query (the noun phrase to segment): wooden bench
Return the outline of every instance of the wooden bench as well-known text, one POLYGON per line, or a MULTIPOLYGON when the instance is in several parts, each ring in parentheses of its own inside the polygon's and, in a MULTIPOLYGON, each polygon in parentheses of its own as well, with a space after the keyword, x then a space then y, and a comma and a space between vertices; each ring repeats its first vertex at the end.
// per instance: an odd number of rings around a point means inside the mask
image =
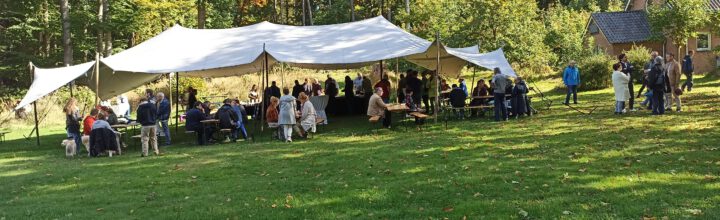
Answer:
POLYGON ((233 134, 232 133, 232 129, 222 129, 218 130, 224 135, 225 135, 225 140, 227 143, 230 139, 229 135, 233 134))
POLYGON ((412 112, 408 114, 410 115, 417 118, 425 119, 429 117, 430 116, 419 112, 412 112))
POLYGON ((381 116, 372 116, 369 118, 369 122, 372 123, 377 123, 381 118, 381 116))
POLYGON ((5 135, 11 132, 7 131, 0 131, 0 143, 5 142, 6 138, 5 140, 5 135))

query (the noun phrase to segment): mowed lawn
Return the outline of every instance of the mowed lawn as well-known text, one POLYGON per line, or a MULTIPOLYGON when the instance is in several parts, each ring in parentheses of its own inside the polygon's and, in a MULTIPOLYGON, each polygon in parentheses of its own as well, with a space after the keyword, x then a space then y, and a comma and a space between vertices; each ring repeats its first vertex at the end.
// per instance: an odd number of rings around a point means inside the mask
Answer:
POLYGON ((447 128, 441 123, 429 124, 424 131, 408 130, 398 124, 391 130, 372 131, 365 117, 330 118, 331 125, 320 128, 320 133, 310 140, 302 140, 289 144, 269 140, 268 134, 255 134, 257 141, 250 143, 224 144, 201 147, 191 145, 192 137, 175 138, 175 145, 162 148, 164 156, 141 158, 137 142, 133 142, 124 155, 111 158, 81 158, 66 159, 59 141, 65 137, 63 127, 43 128, 42 147, 20 137, 29 130, 14 130, 5 143, 0 144, 0 219, 444 219, 615 219, 670 218, 720 219, 720 144, 718 78, 708 76, 697 80, 695 90, 683 96, 685 112, 652 117, 647 110, 620 116, 613 115, 612 89, 581 93, 578 109, 585 112, 597 107, 592 114, 586 115, 559 104, 564 96, 556 92, 549 94, 555 105, 533 117, 496 124, 488 118, 449 122, 447 128))

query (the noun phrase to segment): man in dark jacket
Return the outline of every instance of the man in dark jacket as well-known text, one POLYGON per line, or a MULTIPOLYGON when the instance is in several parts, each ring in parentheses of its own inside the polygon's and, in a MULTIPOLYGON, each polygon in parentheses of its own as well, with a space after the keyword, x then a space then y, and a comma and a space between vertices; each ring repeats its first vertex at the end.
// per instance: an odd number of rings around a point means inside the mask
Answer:
POLYGON ((467 96, 460 86, 459 88, 456 84, 452 84, 452 89, 449 95, 450 103, 453 108, 462 108, 458 110, 454 109, 453 110, 458 119, 464 119, 465 113, 465 101, 467 98, 467 96))
POLYGON ((682 72, 686 77, 686 82, 682 84, 682 88, 683 92, 686 88, 688 92, 692 91, 693 84, 693 75, 694 69, 693 64, 693 60, 694 51, 690 50, 686 56, 684 58, 682 62, 682 72))
POLYGON ((415 105, 419 107, 422 100, 421 98, 423 93, 423 88, 424 90, 423 84, 421 80, 417 78, 417 73, 419 72, 412 70, 408 70, 408 75, 406 78, 407 88, 408 88, 413 91, 413 96, 412 98, 415 103, 415 105))
MULTIPOLYGON (((298 80, 295 80, 294 82, 295 84, 292 89, 292 96, 297 98, 299 96, 300 92, 302 92, 304 91, 304 87, 300 84, 298 80)), ((277 98, 279 98, 278 96, 277 98)))
POLYGON ((405 92, 407 84, 404 74, 400 74, 399 77, 397 92, 396 94, 397 94, 398 103, 405 103, 405 98, 406 100, 405 93, 405 92))
POLYGON ((168 122, 171 112, 171 105, 168 99, 165 98, 164 93, 160 92, 157 95, 156 100, 158 101, 158 105, 157 118, 160 124, 159 130, 161 130, 165 138, 165 145, 171 145, 171 140, 168 122))
MULTIPOLYGON (((231 99, 225 99, 223 103, 224 103, 222 107, 217 111, 215 115, 215 119, 219 120, 219 125, 220 129, 231 129, 231 134, 234 134, 237 128, 237 121, 239 120, 239 116, 237 114, 233 109, 231 105, 231 99)), ((233 136, 233 141, 236 141, 237 137, 233 136)))
POLYGON ((156 125, 157 121, 157 109, 154 104, 149 102, 147 98, 144 97, 140 99, 140 104, 137 110, 137 121, 142 125, 141 130, 142 154, 143 157, 148 156, 148 149, 149 145, 152 145, 155 154, 158 155, 160 154, 157 144, 157 129, 156 125))
POLYGON ((337 84, 336 80, 329 75, 327 75, 327 78, 325 82, 325 93, 328 97, 327 112, 335 114, 336 113, 335 104, 335 99, 339 92, 338 84, 337 84))
POLYGON ((630 77, 630 80, 628 84, 628 89, 630 94, 631 94, 628 101, 628 106, 631 111, 637 111, 634 107, 634 89, 633 84, 634 86, 634 80, 633 76, 634 68, 628 61, 627 55, 623 53, 623 54, 618 55, 618 60, 622 67, 621 71, 630 77))
POLYGON ((204 145, 208 142, 208 137, 212 136, 212 129, 205 129, 201 121, 205 120, 205 115, 203 112, 203 106, 201 102, 196 102, 193 108, 187 111, 185 121, 186 119, 186 131, 194 131, 197 135, 197 141, 198 145, 204 145))
POLYGON ((648 87, 652 89, 653 94, 652 101, 652 115, 660 115, 664 114, 665 110, 665 92, 670 90, 670 86, 669 81, 662 63, 663 63, 662 57, 658 56, 655 59, 654 65, 648 74, 648 87))

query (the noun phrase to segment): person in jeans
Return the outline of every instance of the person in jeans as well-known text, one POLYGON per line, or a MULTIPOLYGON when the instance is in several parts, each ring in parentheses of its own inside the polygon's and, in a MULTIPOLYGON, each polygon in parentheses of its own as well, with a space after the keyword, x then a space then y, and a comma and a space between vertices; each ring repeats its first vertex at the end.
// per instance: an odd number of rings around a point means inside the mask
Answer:
POLYGON ((624 114, 625 105, 625 101, 630 97, 627 96, 632 96, 628 88, 628 81, 630 80, 630 76, 622 72, 623 68, 623 63, 617 63, 613 65, 612 80, 616 102, 615 106, 615 110, 614 114, 624 114))
POLYGON ((508 114, 507 107, 505 101, 505 97, 506 89, 510 84, 510 80, 507 76, 502 74, 499 68, 494 68, 494 76, 492 80, 494 99, 494 103, 495 121, 508 120, 508 114))
POLYGON ((156 94, 156 99, 158 102, 157 120, 159 121, 160 125, 157 129, 161 131, 165 138, 165 145, 171 145, 170 129, 169 131, 168 121, 171 113, 171 105, 168 99, 165 98, 164 93, 160 92, 156 94))
POLYGON ((74 98, 70 98, 64 108, 64 112, 66 116, 66 126, 67 138, 74 140, 77 148, 77 154, 80 155, 81 148, 82 144, 82 138, 80 130, 80 122, 82 119, 77 106, 77 100, 74 98))
POLYGON ((664 102, 666 101, 664 96, 666 91, 669 90, 669 82, 666 75, 661 56, 657 56, 654 63, 653 67, 648 74, 648 86, 653 92, 653 98, 651 103, 652 107, 652 115, 661 115, 665 113, 664 102))
POLYGON ((685 91, 686 87, 688 92, 692 91, 693 84, 693 75, 694 69, 693 64, 693 60, 694 51, 690 50, 686 56, 684 58, 682 62, 682 71, 683 73, 686 77, 686 82, 683 83, 682 87, 682 91, 685 91))
POLYGON ((148 151, 149 145, 152 145, 155 155, 159 155, 160 153, 158 149, 157 142, 157 126, 156 128, 157 120, 157 109, 154 104, 148 101, 148 98, 144 97, 140 99, 140 104, 137 110, 137 120, 141 125, 142 157, 148 156, 148 151))
POLYGON ((567 88, 568 88, 566 98, 563 104, 568 105, 569 103, 570 96, 572 93, 574 104, 577 104, 577 88, 580 84, 580 74, 575 61, 570 61, 568 66, 565 69, 563 73, 563 81, 567 88))
MULTIPOLYGON (((239 135, 242 134, 243 139, 248 140, 248 136, 247 131, 244 125, 244 120, 246 120, 245 114, 242 113, 245 111, 244 108, 240 103, 238 99, 233 99, 232 102, 231 107, 232 105, 233 110, 238 116, 239 117, 236 123, 237 126, 234 135, 235 139, 239 138, 239 135)), ((273 98, 271 96, 271 104, 273 98)), ((272 106, 268 106, 269 109, 272 106)))

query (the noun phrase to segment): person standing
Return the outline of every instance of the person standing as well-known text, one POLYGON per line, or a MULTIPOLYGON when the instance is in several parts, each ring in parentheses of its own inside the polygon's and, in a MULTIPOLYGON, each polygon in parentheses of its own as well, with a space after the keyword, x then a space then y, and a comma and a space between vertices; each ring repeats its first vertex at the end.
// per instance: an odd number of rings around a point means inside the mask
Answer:
POLYGON ((373 94, 373 89, 372 84, 369 78, 369 76, 364 76, 362 82, 362 93, 364 97, 363 102, 363 109, 367 108, 367 105, 370 98, 373 94))
POLYGON ((508 76, 502 74, 500 68, 494 68, 494 76, 492 80, 493 88, 494 99, 494 103, 495 121, 502 121, 500 120, 507 121, 508 119, 508 114, 507 107, 505 101, 505 97, 506 89, 510 84, 508 76))
POLYGON ((390 113, 387 109, 387 105, 383 102, 382 98, 383 88, 377 87, 374 94, 370 97, 367 110, 367 115, 372 117, 373 116, 380 116, 383 120, 383 127, 387 128, 391 128, 391 117, 390 113))
POLYGON ((420 107, 421 105, 424 86, 423 82, 419 79, 417 77, 418 72, 414 70, 408 70, 408 75, 406 78, 406 87, 413 91, 413 96, 412 98, 415 104, 415 106, 420 107))
POLYGON ((693 71, 694 73, 693 59, 694 51, 690 50, 686 56, 684 58, 682 62, 682 71, 685 76, 686 76, 686 82, 683 83, 682 87, 682 91, 685 91, 686 87, 688 92, 692 91, 693 84, 693 71))
MULTIPOLYGON (((628 84, 628 90, 630 94, 634 94, 634 89, 633 85, 634 83, 634 79, 632 73, 634 72, 634 68, 628 61, 627 55, 623 53, 618 56, 619 63, 620 63, 622 68, 621 72, 625 74, 630 78, 628 84)), ((628 96, 628 106, 631 112, 632 111, 637 111, 634 107, 634 96, 630 96, 629 98, 628 96)))
POLYGON ((406 98, 405 95, 405 90, 407 85, 405 76, 404 74, 400 74, 399 76, 398 85, 397 91, 396 91, 398 103, 405 103, 406 98))
POLYGON ((327 112, 329 113, 336 114, 337 110, 335 104, 335 100, 339 92, 339 88, 337 83, 336 80, 329 75, 327 75, 327 78, 325 82, 324 81, 325 87, 325 93, 328 97, 327 112))
POLYGON ((354 98, 354 83, 350 77, 346 75, 344 81, 344 91, 343 89, 347 110, 347 114, 350 115, 354 114, 356 112, 353 109, 355 101, 354 98))
POLYGON ((648 75, 655 63, 655 59, 658 55, 658 51, 652 51, 650 55, 651 55, 651 59, 645 64, 643 73, 643 83, 641 87, 638 92, 637 97, 638 99, 642 94, 643 90, 648 86, 648 90, 652 90, 649 88, 648 81, 648 75))
POLYGON ((430 71, 430 73, 429 71, 430 77, 427 84, 426 85, 426 93, 429 99, 429 105, 426 110, 427 113, 431 115, 436 113, 435 110, 435 105, 439 105, 440 104, 436 102, 436 98, 438 97, 438 77, 434 72, 430 71))
POLYGON ((66 117, 66 127, 67 138, 74 140, 77 150, 76 154, 80 155, 81 148, 82 144, 82 138, 80 130, 80 126, 81 116, 79 112, 79 108, 77 106, 77 100, 74 98, 70 98, 64 108, 64 112, 66 117))
POLYGON ((197 99, 197 90, 192 87, 188 87, 187 91, 188 93, 188 105, 186 109, 188 111, 194 108, 196 107, 194 106, 198 100, 197 99))
POLYGON ((666 111, 670 111, 672 107, 673 103, 676 103, 676 111, 681 113, 681 106, 682 108, 680 96, 682 92, 680 87, 681 73, 681 67, 679 63, 675 59, 674 54, 668 53, 666 57, 667 61, 666 62, 666 70, 668 78, 669 84, 669 90, 667 95, 666 93, 666 100, 665 105, 666 111))
POLYGON ((381 80, 377 82, 374 86, 375 88, 379 88, 378 87, 383 89, 383 94, 381 97, 382 99, 386 104, 389 103, 390 99, 390 92, 391 84, 388 78, 388 76, 386 73, 381 80))
POLYGON ((158 102, 157 121, 158 120, 160 124, 159 130, 161 130, 165 138, 165 145, 171 145, 170 129, 169 131, 168 121, 171 113, 171 105, 168 99, 165 98, 164 93, 158 92, 156 98, 158 102))
POLYGON ((428 71, 426 69, 421 75, 422 88, 422 92, 420 92, 422 99, 422 100, 424 107, 427 111, 428 113, 431 110, 429 100, 430 100, 429 95, 429 84, 427 76, 428 75, 428 71))
POLYGON ((358 73, 356 78, 353 80, 353 84, 355 93, 360 93, 362 90, 363 76, 359 73, 358 73))
POLYGON ((527 114, 528 116, 531 115, 531 111, 530 107, 528 103, 527 94, 529 91, 528 87, 525 81, 520 77, 515 78, 515 86, 513 87, 512 94, 511 102, 513 117, 518 118, 523 115, 527 114))
POLYGON ((574 104, 577 104, 577 88, 580 84, 580 73, 575 61, 570 61, 568 66, 565 69, 563 73, 563 81, 567 88, 567 93, 565 102, 562 104, 569 105, 569 100, 572 93, 574 104))
POLYGON ((290 92, 288 88, 284 88, 283 91, 284 95, 280 99, 279 103, 280 108, 279 115, 278 124, 282 126, 284 136, 283 139, 287 142, 292 142, 292 133, 293 127, 296 123, 296 98, 290 95, 290 92))
POLYGON ((468 96, 469 93, 468 92, 467 86, 464 79, 462 78, 460 78, 459 81, 459 87, 462 89, 466 96, 468 96))
POLYGON ((159 155, 160 153, 158 149, 157 142, 156 126, 157 122, 157 109, 154 103, 149 102, 148 98, 144 97, 140 99, 140 104, 137 110, 137 120, 141 125, 142 157, 148 156, 148 149, 150 144, 154 151, 155 155, 159 155))
POLYGON ((614 90, 616 103, 615 106, 615 110, 614 114, 618 115, 624 113, 625 106, 625 102, 631 94, 628 88, 628 81, 630 80, 630 76, 622 72, 623 68, 623 64, 621 62, 613 65, 612 81, 614 90))
POLYGON ((652 108, 652 115, 661 115, 665 113, 664 102, 666 101, 664 96, 666 91, 669 90, 669 82, 663 64, 663 58, 660 56, 656 56, 653 67, 648 74, 648 87, 653 91, 652 108))
POLYGON ((257 88, 258 87, 254 84, 253 84, 249 92, 248 99, 249 97, 250 103, 255 103, 259 102, 259 96, 257 88))
MULTIPOLYGON (((300 84, 298 80, 296 80, 294 81, 295 85, 293 87, 292 92, 292 96, 296 98, 298 97, 301 92, 303 92, 304 88, 303 85, 300 84)), ((275 98, 280 98, 279 96, 275 98)))

